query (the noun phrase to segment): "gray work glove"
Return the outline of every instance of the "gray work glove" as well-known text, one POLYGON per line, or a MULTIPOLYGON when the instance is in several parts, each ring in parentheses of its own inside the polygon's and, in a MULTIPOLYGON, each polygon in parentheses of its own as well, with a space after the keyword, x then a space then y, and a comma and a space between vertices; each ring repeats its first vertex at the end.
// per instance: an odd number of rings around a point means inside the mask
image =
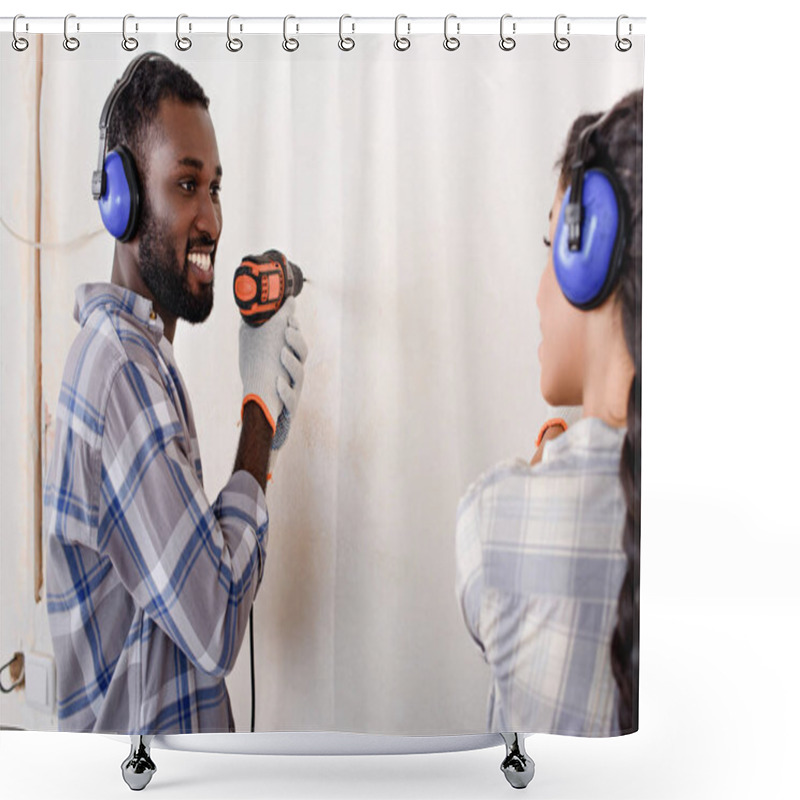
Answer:
MULTIPOLYGON (((304 364, 308 354, 308 347, 300 330, 296 317, 290 316, 285 331, 285 345, 281 352, 280 361, 288 375, 288 379, 283 375, 279 375, 277 381, 277 389, 278 395, 283 404, 283 408, 278 417, 276 430, 273 438, 272 449, 277 450, 283 445, 288 435, 292 417, 296 412, 302 390, 304 378, 304 364)), ((274 468, 275 455, 273 455, 272 462, 274 468)))
MULTIPOLYGON (((286 389, 294 379, 283 364, 283 350, 287 348, 287 332, 290 328, 299 335, 296 319, 291 327, 289 323, 295 311, 296 299, 290 296, 274 316, 260 326, 252 327, 242 320, 239 335, 239 364, 243 387, 243 405, 253 400, 261 407, 274 434, 277 434, 277 423, 284 409, 284 402, 279 391, 279 383, 284 396, 291 397, 291 392, 286 389)), ((298 402, 295 395, 293 402, 295 409, 298 402)), ((302 386, 302 366, 301 362, 301 376, 300 386, 302 386)), ((304 352, 297 354, 299 360, 300 355, 306 356, 304 352)), ((292 359, 286 359, 295 367, 292 359)))

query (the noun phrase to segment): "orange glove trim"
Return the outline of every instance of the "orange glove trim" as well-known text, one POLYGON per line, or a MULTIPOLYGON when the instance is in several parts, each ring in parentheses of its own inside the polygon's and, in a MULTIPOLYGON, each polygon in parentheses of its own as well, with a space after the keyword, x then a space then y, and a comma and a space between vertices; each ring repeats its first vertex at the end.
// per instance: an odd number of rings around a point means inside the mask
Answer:
POLYGON ((249 402, 255 402, 261 409, 265 416, 267 421, 271 428, 274 436, 276 429, 276 424, 262 398, 255 394, 249 394, 243 399, 242 408, 242 418, 243 416, 244 406, 249 402))

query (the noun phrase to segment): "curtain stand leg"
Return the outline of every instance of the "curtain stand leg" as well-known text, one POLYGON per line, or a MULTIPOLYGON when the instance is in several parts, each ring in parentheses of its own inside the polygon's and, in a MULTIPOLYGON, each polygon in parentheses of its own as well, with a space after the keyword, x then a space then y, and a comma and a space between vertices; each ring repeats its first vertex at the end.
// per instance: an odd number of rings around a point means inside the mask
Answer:
POLYGON ((121 765, 122 775, 127 785, 134 791, 140 791, 147 786, 156 770, 156 766, 150 756, 150 743, 154 737, 150 735, 131 735, 131 749, 129 755, 121 765))
POLYGON ((515 788, 522 789, 526 787, 534 777, 535 764, 525 751, 523 735, 516 733, 501 733, 506 746, 506 756, 500 767, 510 785, 515 788))

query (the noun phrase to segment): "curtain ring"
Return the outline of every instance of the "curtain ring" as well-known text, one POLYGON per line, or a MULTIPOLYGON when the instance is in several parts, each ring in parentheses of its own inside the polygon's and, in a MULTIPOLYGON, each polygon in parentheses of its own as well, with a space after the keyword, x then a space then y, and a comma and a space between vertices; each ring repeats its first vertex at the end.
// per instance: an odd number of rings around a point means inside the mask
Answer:
MULTIPOLYGON (((563 52, 569 49, 571 43, 567 38, 559 36, 558 29, 558 23, 560 19, 567 19, 566 15, 560 14, 556 16, 554 24, 554 32, 555 40, 553 44, 554 48, 560 52, 563 52)), ((570 32, 570 24, 568 21, 566 32, 568 36, 570 32)))
POLYGON ((74 14, 67 14, 64 19, 64 36, 63 47, 70 52, 77 50, 80 45, 80 41, 76 38, 68 35, 68 20, 77 16, 74 14))
MULTIPOLYGON (((176 19, 176 40, 175 45, 178 50, 182 51, 186 51, 192 47, 192 40, 188 37, 182 36, 180 30, 180 25, 181 19, 189 18, 187 14, 179 14, 176 19)), ((191 31, 191 24, 188 29, 191 31)))
POLYGON ((289 38, 287 34, 288 26, 288 21, 291 19, 296 19, 296 17, 292 15, 288 15, 284 18, 283 29, 283 37, 282 48, 288 52, 295 52, 299 47, 299 41, 295 38, 289 38))
MULTIPOLYGON (((411 40, 407 37, 399 37, 399 19, 407 19, 406 15, 402 14, 395 17, 395 36, 394 47, 399 51, 404 51, 409 49, 411 45, 411 40)), ((410 23, 407 23, 408 30, 408 34, 410 34, 410 23)))
POLYGON ((139 44, 138 40, 134 37, 129 37, 127 34, 127 21, 134 18, 134 15, 130 14, 126 14, 123 18, 122 27, 122 41, 121 45, 123 49, 129 52, 137 49, 139 44))
MULTIPOLYGON (((507 51, 513 50, 516 45, 516 40, 509 36, 504 36, 504 24, 506 19, 512 19, 512 14, 504 14, 500 20, 500 40, 499 45, 502 50, 507 51)), ((512 32, 516 33, 516 27, 514 22, 512 28, 512 32)))
MULTIPOLYGON (((348 13, 340 17, 339 22, 339 40, 338 45, 341 50, 346 51, 352 50, 355 46, 355 42, 353 38, 349 37, 343 37, 343 23, 345 19, 353 19, 348 13)), ((352 26, 352 32, 355 33, 355 24, 351 22, 352 26)))
POLYGON ((232 15, 228 17, 227 26, 227 35, 226 48, 231 52, 237 52, 242 49, 243 43, 241 39, 235 37, 231 38, 231 21, 240 18, 236 15, 232 15))
MULTIPOLYGON (((450 19, 455 19, 457 18, 455 14, 449 14, 445 17, 444 24, 444 38, 443 47, 449 51, 456 51, 460 46, 460 41, 456 36, 452 37, 448 35, 448 24, 450 19)), ((460 33, 460 23, 457 23, 457 33, 460 33)))
POLYGON ((19 14, 13 18, 12 35, 13 35, 12 46, 18 53, 26 50, 29 45, 29 41, 25 38, 18 35, 17 30, 17 21, 20 19, 25 19, 25 15, 19 14))
MULTIPOLYGON (((632 46, 632 43, 630 39, 620 37, 620 22, 624 19, 628 19, 628 15, 621 15, 617 18, 616 27, 616 37, 615 48, 621 52, 626 52, 630 50, 632 46)), ((632 34, 632 25, 628 22, 628 34, 632 34)))

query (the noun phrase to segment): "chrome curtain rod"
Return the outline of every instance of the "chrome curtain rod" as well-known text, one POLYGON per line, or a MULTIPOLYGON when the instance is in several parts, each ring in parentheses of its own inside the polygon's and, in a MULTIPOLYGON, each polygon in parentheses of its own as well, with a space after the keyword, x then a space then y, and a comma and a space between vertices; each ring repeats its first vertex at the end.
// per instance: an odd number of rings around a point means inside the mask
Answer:
MULTIPOLYGON (((394 34, 398 25, 403 34, 442 34, 445 21, 443 17, 365 17, 346 15, 344 22, 338 17, 306 17, 290 15, 288 26, 292 34, 339 34, 343 29, 346 34, 394 34)), ((616 35, 618 22, 616 17, 600 18, 558 16, 559 35, 616 35)), ((124 17, 87 17, 68 15, 69 34, 122 33, 124 17)), ((284 34, 287 17, 233 17, 232 29, 237 35, 284 34)), ((500 17, 460 17, 450 14, 449 29, 454 35, 498 34, 500 17)), ((516 17, 505 15, 505 30, 512 35, 553 34, 555 17, 516 17)), ((65 17, 41 17, 18 15, 16 26, 17 34, 64 34, 65 17)), ((226 34, 229 30, 229 18, 181 15, 180 29, 187 34, 226 34)), ((126 19, 127 35, 147 33, 175 33, 176 17, 138 17, 129 14, 126 19)), ((645 34, 645 17, 624 17, 621 34, 625 36, 645 34)), ((1 17, 0 31, 10 33, 14 28, 14 17, 1 17)))

